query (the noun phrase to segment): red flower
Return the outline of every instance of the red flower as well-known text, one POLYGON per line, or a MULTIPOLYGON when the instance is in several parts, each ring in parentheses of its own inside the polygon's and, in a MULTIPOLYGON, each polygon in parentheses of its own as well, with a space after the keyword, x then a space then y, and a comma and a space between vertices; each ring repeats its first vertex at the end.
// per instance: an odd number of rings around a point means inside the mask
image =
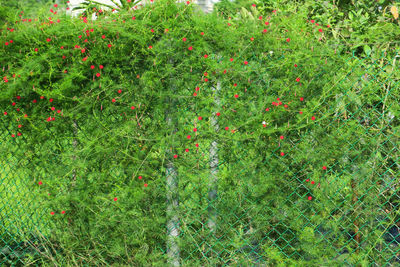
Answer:
POLYGON ((93 69, 96 67, 93 65, 92 64, 90 68, 93 69))
POLYGON ((204 32, 199 33, 202 35, 204 35, 204 32))
POLYGON ((219 116, 220 116, 220 112, 217 112, 216 115, 219 116))
POLYGON ((303 114, 303 112, 301 111, 299 111, 299 114, 303 114))
POLYGON ((263 33, 266 33, 267 31, 267 29, 263 29, 263 33))
POLYGON ((117 197, 116 198, 115 196, 114 201, 117 201, 117 197))
POLYGON ((269 22, 265 22, 265 25, 269 25, 269 22))
POLYGON ((202 120, 202 119, 201 115, 199 118, 198 116, 198 120, 202 120))
POLYGON ((280 140, 281 138, 283 141, 284 137, 285 136, 280 136, 280 140))
POLYGON ((54 112, 55 108, 56 107, 51 107, 51 111, 52 109, 54 112))
POLYGON ((253 7, 256 7, 256 4, 252 4, 253 7))
POLYGON ((15 137, 15 134, 10 135, 13 137, 15 137))
POLYGON ((290 42, 290 38, 287 38, 286 41, 289 42, 290 42))
POLYGON ((139 176, 138 179, 141 180, 142 178, 142 176, 139 176))
POLYGON ((308 200, 312 200, 312 197, 310 196, 309 195, 308 200))
POLYGON ((197 128, 194 128, 193 131, 196 132, 197 130, 197 128))
POLYGON ((306 182, 309 182, 309 179, 306 179, 306 182))
POLYGON ((41 185, 43 184, 42 181, 39 181, 38 184, 41 185))
POLYGON ((121 88, 119 91, 118 89, 118 93, 122 93, 122 92, 121 88))
POLYGON ((303 101, 305 99, 302 97, 300 97, 300 101, 303 101))
POLYGON ((266 108, 265 111, 269 111, 269 108, 266 108))
POLYGON ((259 20, 262 20, 262 16, 259 16, 259 20))
POLYGON ((86 61, 87 59, 87 57, 85 57, 81 60, 86 61))
POLYGON ((148 187, 148 184, 146 183, 145 182, 144 187, 148 187))
POLYGON ((106 45, 110 48, 112 47, 112 44, 110 44, 106 45))
POLYGON ((49 102, 53 102, 53 99, 51 98, 50 97, 49 102))
POLYGON ((38 48, 35 48, 34 51, 37 52, 38 52, 38 48))
POLYGON ((9 113, 5 112, 4 111, 4 115, 7 115, 9 113))
POLYGON ((175 154, 173 157, 174 157, 175 159, 179 156, 175 154))
POLYGON ((187 148, 186 147, 185 152, 189 152, 189 149, 187 148))
POLYGON ((61 214, 65 214, 65 213, 64 209, 62 212, 61 210, 61 214))
POLYGON ((199 147, 199 144, 196 143, 195 146, 198 147, 199 147))
POLYGON ((296 78, 296 82, 300 82, 300 78, 296 78))
POLYGON ((193 49, 191 45, 188 49, 191 51, 193 49))
POLYGON ((317 31, 322 32, 323 32, 323 30, 321 28, 317 31))
POLYGON ((147 48, 152 49, 152 46, 151 45, 147 48))
POLYGON ((13 101, 12 106, 15 106, 17 104, 14 102, 13 101))
POLYGON ((181 39, 185 42, 187 39, 184 37, 181 39))
POLYGON ((133 106, 131 106, 132 111, 134 109, 136 108, 133 106))
POLYGON ((233 62, 233 58, 230 58, 230 61, 233 62))
POLYGON ((207 58, 209 56, 206 54, 205 53, 204 58, 207 58))
POLYGON ((315 117, 313 116, 312 115, 311 120, 315 120, 315 117))
POLYGON ((115 102, 117 101, 114 99, 112 99, 113 104, 115 102))
POLYGON ((96 73, 96 76, 99 77, 100 77, 101 74, 100 73, 96 73))
POLYGON ((137 18, 134 16, 133 15, 132 20, 135 20, 137 18))
POLYGON ((187 135, 187 139, 190 139, 192 137, 189 135, 187 135))
POLYGON ((283 156, 286 154, 283 152, 281 152, 280 155, 283 156))
POLYGON ((152 30, 150 31, 154 33, 154 29, 150 29, 152 30))
POLYGON ((100 38, 105 39, 105 35, 101 35, 103 36, 100 38))
POLYGON ((311 181, 311 184, 315 184, 315 181, 311 181))
POLYGON ((225 130, 229 130, 229 127, 225 127, 225 130))
POLYGON ((297 64, 294 64, 294 67, 297 67, 297 64))
POLYGON ((247 65, 248 63, 248 61, 244 61, 244 64, 247 65))
POLYGON ((103 65, 99 65, 99 68, 102 69, 105 67, 103 65))
POLYGON ((227 70, 223 70, 225 71, 222 73, 226 74, 227 70))
POLYGON ((330 26, 332 25, 327 25, 328 28, 332 27, 330 26))
POLYGON ((235 94, 234 97, 237 98, 240 96, 237 94, 235 94))
POLYGON ((325 170, 328 168, 325 166, 322 167, 324 171, 325 170))
POLYGON ((56 214, 52 211, 52 212, 49 213, 52 215, 56 214))
POLYGON ((195 92, 194 91, 193 96, 197 96, 197 93, 195 92))
POLYGON ((316 21, 312 20, 309 22, 313 23, 316 21))
POLYGON ((52 40, 49 38, 47 38, 46 41, 49 42, 52 40))

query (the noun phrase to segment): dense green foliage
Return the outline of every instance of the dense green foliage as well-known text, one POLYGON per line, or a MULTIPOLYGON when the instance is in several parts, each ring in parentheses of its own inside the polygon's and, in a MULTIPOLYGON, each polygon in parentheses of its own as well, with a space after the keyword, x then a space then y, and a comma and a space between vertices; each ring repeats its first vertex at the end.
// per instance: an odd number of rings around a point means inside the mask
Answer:
POLYGON ((265 3, 264 8, 248 4, 236 14, 228 2, 220 6, 225 13, 202 14, 191 4, 162 0, 135 10, 121 10, 93 21, 83 18, 71 18, 61 13, 35 20, 3 25, 1 38, 0 63, 3 78, 0 85, 1 127, 4 132, 0 146, 1 164, 5 166, 0 191, 4 192, 14 184, 13 193, 0 201, 0 208, 15 200, 17 194, 25 199, 25 205, 12 205, 11 210, 1 211, 0 262, 12 262, 4 250, 17 236, 34 241, 40 253, 19 255, 19 261, 40 264, 166 266, 167 229, 170 186, 166 181, 167 164, 172 164, 179 182, 174 197, 179 200, 179 208, 173 211, 179 218, 179 245, 182 266, 223 265, 251 265, 262 263, 269 265, 318 266, 393 261, 394 252, 381 238, 399 218, 396 209, 399 202, 394 181, 398 177, 399 79, 396 58, 383 55, 377 46, 369 53, 348 53, 352 46, 335 46, 335 20, 313 8, 321 26, 311 22, 308 9, 296 12, 292 9, 272 8, 272 1, 265 3), (215 141, 218 147, 218 198, 212 202, 208 197, 210 184, 210 145, 215 141), (207 225, 211 210, 217 211, 217 229, 214 233, 207 225), (30 216, 11 211, 19 208, 25 209, 30 216), (16 220, 21 224, 12 230, 16 220), (211 122, 217 120, 219 129, 211 122))

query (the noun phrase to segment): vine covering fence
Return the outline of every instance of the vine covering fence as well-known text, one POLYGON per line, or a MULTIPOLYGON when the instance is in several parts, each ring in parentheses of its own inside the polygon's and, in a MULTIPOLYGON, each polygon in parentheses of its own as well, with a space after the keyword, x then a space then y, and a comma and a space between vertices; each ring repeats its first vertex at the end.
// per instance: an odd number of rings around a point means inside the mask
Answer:
MULTIPOLYGON (((397 54, 341 55, 323 45, 303 44, 309 52, 299 55, 293 47, 283 47, 297 41, 294 37, 268 43, 271 37, 256 36, 277 49, 266 51, 262 42, 252 47, 233 37, 220 47, 209 47, 200 41, 193 48, 208 50, 191 57, 189 53, 196 53, 177 31, 178 41, 166 34, 167 25, 157 24, 161 36, 149 38, 153 45, 127 49, 122 38, 141 44, 132 32, 149 26, 137 24, 134 29, 124 28, 130 35, 113 25, 93 31, 98 43, 86 49, 98 56, 92 66, 85 60, 49 63, 31 48, 27 65, 14 65, 9 68, 23 68, 23 77, 31 69, 31 75, 20 83, 10 77, 3 89, 11 94, 1 98, 0 139, 0 265, 53 264, 144 266, 300 266, 337 266, 361 264, 368 266, 396 265, 400 262, 399 171, 399 71, 397 54), (121 39, 106 40, 117 31, 121 39), (55 67, 68 70, 51 74, 55 67), (129 54, 128 49, 136 49, 137 57, 129 54), (108 54, 99 53, 108 44, 108 54), (180 49, 185 50, 181 56, 173 56, 180 49), (21 84, 30 85, 28 89, 20 88, 21 84), (229 57, 228 49, 236 50, 229 57)), ((196 19, 194 29, 221 30, 216 22, 196 19)), ((56 47, 67 45, 70 35, 58 36, 56 47)), ((81 53, 70 45, 72 57, 79 58, 81 53)), ((271 36, 282 35, 280 29, 268 29, 271 36)), ((62 57, 49 48, 48 55, 62 57)))

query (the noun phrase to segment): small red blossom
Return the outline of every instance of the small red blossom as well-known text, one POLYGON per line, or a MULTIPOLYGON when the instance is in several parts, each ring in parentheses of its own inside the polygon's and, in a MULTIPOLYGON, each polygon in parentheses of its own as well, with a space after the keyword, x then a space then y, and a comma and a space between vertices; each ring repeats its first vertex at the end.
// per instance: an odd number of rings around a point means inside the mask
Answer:
POLYGON ((100 38, 105 39, 105 35, 101 35, 103 36, 100 38))
POLYGON ((311 119, 312 120, 314 121, 315 120, 315 116, 312 116, 311 119))
POLYGON ((314 20, 310 20, 311 23, 314 23, 316 21, 314 20))
POLYGON ((229 130, 229 127, 225 127, 225 130, 229 130))
POLYGON ((303 112, 301 111, 299 111, 299 114, 303 114, 303 112))
POLYGON ((296 82, 300 82, 300 78, 296 78, 296 82))
POLYGON ((198 120, 202 120, 203 119, 200 115, 198 118, 198 120))
POLYGON ((230 61, 233 62, 233 58, 230 58, 230 61))
POLYGON ((248 63, 248 61, 244 61, 244 64, 247 65, 248 63))
POLYGON ((116 197, 115 196, 114 201, 117 201, 119 199, 116 197))
POLYGON ((96 76, 99 77, 100 77, 101 74, 100 73, 96 73, 96 76))
POLYGON ((315 184, 315 181, 311 181, 311 184, 315 184))
POLYGON ((237 98, 240 96, 237 94, 235 94, 234 97, 237 98))
POLYGON ((318 31, 322 33, 324 31, 320 28, 318 31))
POLYGON ((102 69, 105 67, 103 65, 99 65, 99 68, 102 69))
POLYGON ((185 42, 187 40, 186 37, 184 37, 181 39, 185 42))
POLYGON ((303 101, 305 99, 302 97, 300 97, 300 101, 303 101))
POLYGON ((136 108, 133 106, 131 106, 132 111, 134 109, 136 108))
POLYGON ((216 116, 220 116, 220 112, 218 112, 217 111, 216 116))
POLYGON ((205 53, 204 58, 208 58, 208 55, 206 54, 205 53))
POLYGON ((96 67, 93 65, 91 65, 90 68, 93 69, 96 67))
POLYGON ((191 50, 190 51, 194 48, 191 46, 187 48, 189 49, 187 50, 191 50))
POLYGON ((50 97, 49 102, 53 102, 53 99, 51 98, 50 97))
POLYGON ((52 211, 52 212, 49 213, 52 215, 56 214, 52 211))
POLYGON ((65 214, 65 213, 64 209, 62 212, 61 210, 61 214, 65 214))
POLYGON ((52 40, 49 38, 47 38, 46 41, 49 42, 52 40))
POLYGON ((148 184, 146 183, 145 182, 144 187, 148 187, 148 184))
POLYGON ((110 48, 112 47, 112 44, 110 44, 106 45, 110 48))
POLYGON ((142 178, 142 176, 138 176, 138 179, 141 180, 142 178))
POLYGON ((39 181, 38 184, 41 185, 43 184, 42 181, 39 181))
POLYGON ((312 201, 310 200, 312 200, 312 197, 310 196, 308 196, 308 200, 312 201))
POLYGON ((114 99, 112 99, 113 104, 115 102, 117 101, 114 99))
POLYGON ((289 42, 290 42, 290 38, 287 38, 286 41, 289 42))
POLYGON ((119 91, 118 89, 118 93, 122 93, 122 92, 121 88, 119 91))
POLYGON ((190 139, 192 137, 189 135, 187 135, 187 139, 190 139))
POLYGON ((187 148, 186 147, 185 152, 189 152, 189 149, 187 148))
POLYGON ((37 52, 38 52, 38 48, 35 48, 34 51, 37 52))
POLYGON ((325 166, 322 167, 324 171, 325 170, 328 168, 325 166))
POLYGON ((281 138, 283 141, 284 137, 285 136, 280 136, 280 140, 281 138))
POLYGON ((267 29, 263 29, 263 33, 266 33, 267 31, 267 29))
POLYGON ((197 147, 199 147, 199 144, 197 143, 194 145, 197 147))
POLYGON ((175 154, 173 157, 174 157, 175 159, 179 156, 175 154))
POLYGON ((199 33, 202 35, 204 35, 204 32, 199 33))

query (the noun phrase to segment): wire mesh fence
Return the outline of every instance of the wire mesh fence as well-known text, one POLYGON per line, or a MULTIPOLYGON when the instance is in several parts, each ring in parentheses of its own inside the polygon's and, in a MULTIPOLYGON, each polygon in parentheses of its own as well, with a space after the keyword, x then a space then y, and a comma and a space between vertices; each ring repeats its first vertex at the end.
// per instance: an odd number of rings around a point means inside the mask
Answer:
MULTIPOLYGON (((145 257, 149 254, 156 255, 153 265, 192 266, 262 266, 296 264, 354 265, 360 263, 370 266, 395 265, 400 261, 400 236, 398 179, 399 175, 399 75, 396 57, 360 58, 353 55, 343 65, 316 74, 307 87, 320 86, 317 82, 322 76, 332 77, 324 86, 325 90, 312 90, 320 95, 312 97, 295 95, 295 90, 288 90, 284 96, 268 92, 268 83, 261 72, 253 84, 255 91, 267 86, 268 101, 260 101, 256 93, 233 107, 224 93, 224 84, 215 83, 210 97, 215 100, 208 110, 200 112, 193 106, 183 106, 184 101, 166 102, 175 111, 166 113, 166 122, 140 121, 141 113, 102 113, 98 103, 93 104, 93 115, 83 116, 78 119, 54 120, 63 131, 55 131, 49 126, 40 143, 25 144, 25 135, 17 135, 19 126, 4 116, 1 121, 1 138, 0 261, 2 265, 26 264, 42 257, 49 259, 69 249, 61 246, 64 233, 72 231, 78 242, 80 235, 96 236, 92 244, 83 244, 91 251, 105 247, 126 247, 125 256, 116 252, 115 257, 145 257), (163 143, 153 138, 152 133, 130 135, 131 127, 146 129, 146 125, 163 125, 170 131, 163 143), (177 133, 176 128, 189 132, 185 146, 176 149, 174 142, 185 134, 177 133), (105 220, 92 225, 90 214, 104 214, 105 220), (124 244, 119 244, 108 236, 109 231, 124 237, 124 244), (259 106, 260 114, 247 114, 249 105, 259 106), (240 112, 245 115, 233 122, 233 117, 240 112), (53 206, 52 198, 59 200, 53 206), (224 117, 223 111, 232 115, 224 117), (97 124, 87 124, 94 119, 97 124), (115 199, 105 199, 112 194, 115 199)), ((100 260, 105 264, 114 262, 115 258, 109 257, 100 260)), ((89 253, 79 263, 91 263, 89 253)))

